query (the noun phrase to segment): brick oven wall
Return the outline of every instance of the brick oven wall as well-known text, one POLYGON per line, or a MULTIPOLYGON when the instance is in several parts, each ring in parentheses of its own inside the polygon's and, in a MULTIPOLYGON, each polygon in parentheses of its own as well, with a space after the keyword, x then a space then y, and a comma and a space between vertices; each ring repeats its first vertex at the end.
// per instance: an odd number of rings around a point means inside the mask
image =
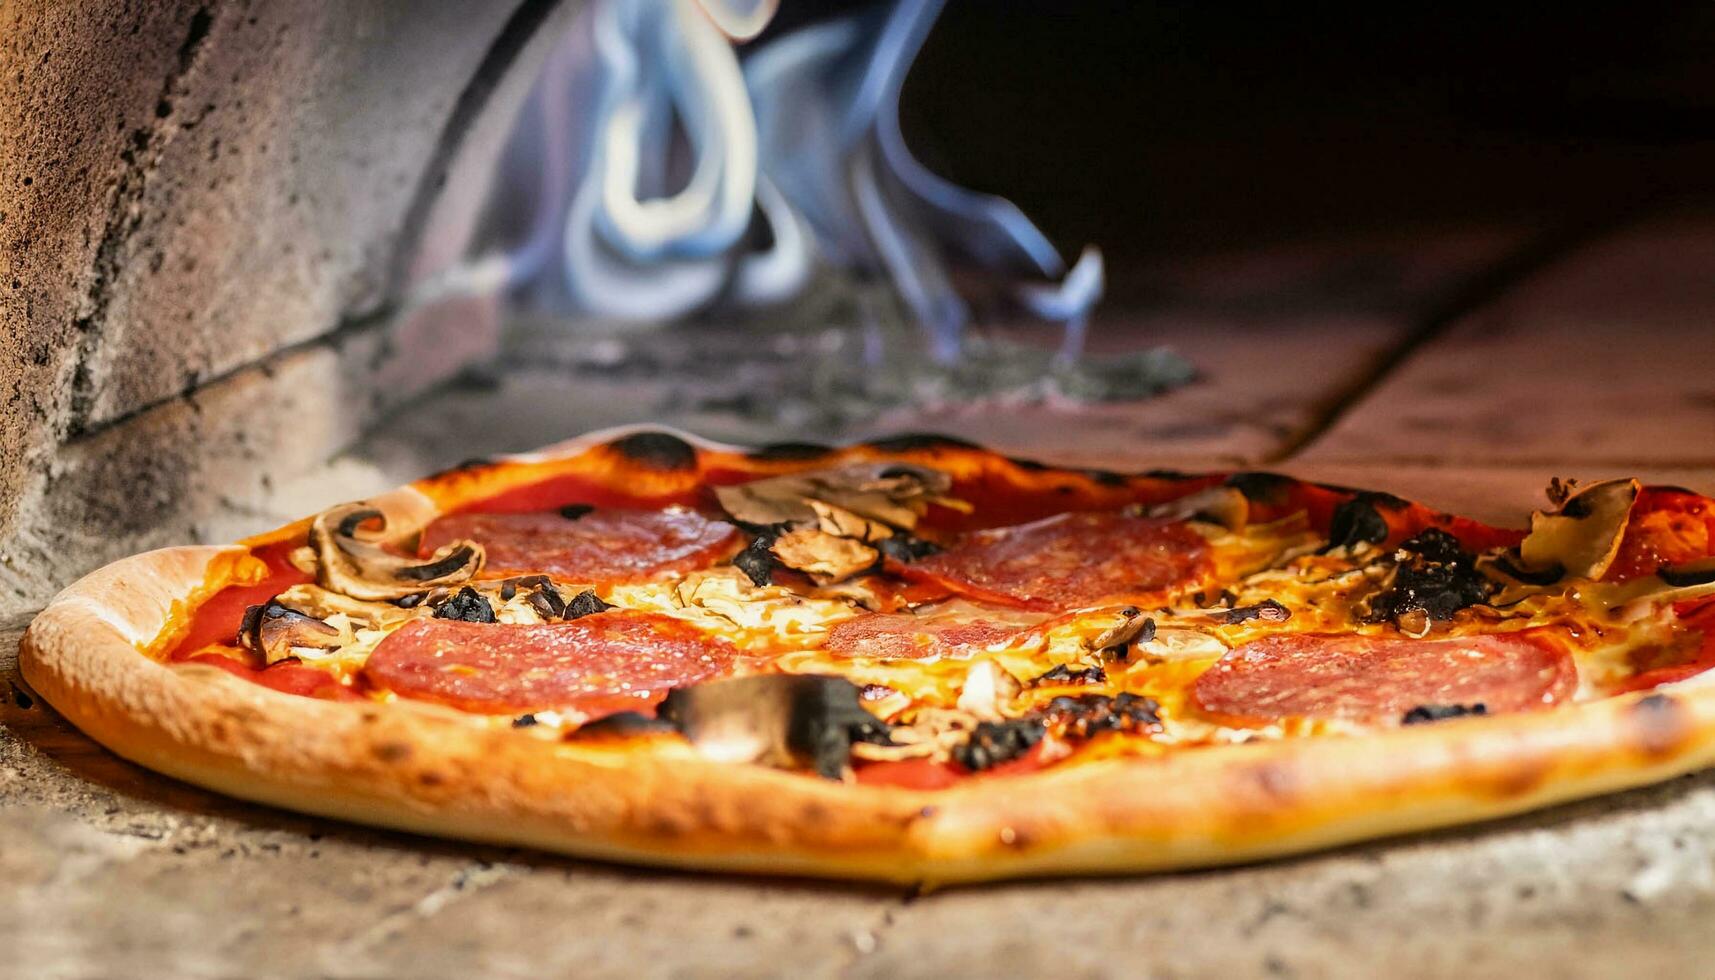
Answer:
POLYGON ((490 352, 496 337, 492 309, 475 301, 412 312, 397 308, 404 288, 460 254, 505 129, 550 38, 578 5, 542 0, 474 5, 460 0, 56 2, 17 0, 0 13, 0 553, 0 610, 29 607, 82 571, 140 547, 214 537, 265 519, 269 494, 292 475, 325 460, 383 412, 490 352))

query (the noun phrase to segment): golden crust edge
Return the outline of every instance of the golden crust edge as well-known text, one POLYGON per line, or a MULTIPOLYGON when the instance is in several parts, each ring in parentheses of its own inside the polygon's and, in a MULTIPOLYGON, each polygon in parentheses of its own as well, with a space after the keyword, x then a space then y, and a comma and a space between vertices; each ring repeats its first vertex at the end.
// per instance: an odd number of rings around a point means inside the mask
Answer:
MULTIPOLYGON (((282 694, 214 671, 168 668, 138 652, 165 627, 172 607, 205 585, 211 562, 242 547, 167 548, 113 563, 68 587, 32 622, 19 654, 25 679, 75 725, 119 755, 166 774, 236 797, 360 823, 624 862, 744 872, 853 878, 935 885, 1023 876, 1146 872, 1261 860, 1402 833, 1481 821, 1662 780, 1715 763, 1715 685, 1634 694, 1530 714, 1463 719, 1362 737, 1257 743, 978 780, 941 792, 843 786, 800 775, 640 753, 579 750, 410 706, 328 702, 282 694)), ((539 460, 575 455, 614 436, 600 433, 533 455, 539 460)), ((427 499, 412 484, 385 495, 415 506, 427 499)))

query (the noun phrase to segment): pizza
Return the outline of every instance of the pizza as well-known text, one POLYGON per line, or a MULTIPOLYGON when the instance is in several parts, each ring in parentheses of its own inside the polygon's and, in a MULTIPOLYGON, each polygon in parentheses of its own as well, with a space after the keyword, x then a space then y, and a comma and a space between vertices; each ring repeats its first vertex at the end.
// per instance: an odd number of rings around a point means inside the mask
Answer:
POLYGON ((1715 502, 1686 490, 1622 480, 1550 484, 1549 502, 1523 529, 1493 527, 1395 497, 1261 473, 1125 473, 1046 467, 945 438, 913 436, 837 448, 795 443, 745 449, 649 428, 600 433, 535 454, 475 462, 230 546, 166 548, 109 565, 64 590, 32 623, 20 652, 24 679, 72 722, 119 755, 166 774, 250 801, 395 828, 635 863, 936 884, 1026 875, 1126 873, 1254 860, 1412 830, 1476 821, 1671 777, 1715 757, 1715 502))

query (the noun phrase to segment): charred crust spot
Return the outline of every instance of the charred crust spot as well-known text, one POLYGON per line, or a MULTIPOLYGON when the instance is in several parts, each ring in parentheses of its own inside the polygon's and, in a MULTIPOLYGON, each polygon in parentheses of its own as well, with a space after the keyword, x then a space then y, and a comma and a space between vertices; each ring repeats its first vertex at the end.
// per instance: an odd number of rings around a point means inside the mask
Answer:
POLYGON ((573 503, 558 508, 558 513, 568 520, 578 520, 595 510, 594 505, 579 503, 573 503))
POLYGON ((1675 698, 1668 694, 1656 692, 1642 698, 1625 710, 1636 745, 1644 755, 1653 758, 1671 755, 1684 745, 1693 733, 1693 724, 1685 707, 1675 698))
POLYGON ((1453 718, 1469 716, 1482 716, 1487 714, 1486 704, 1479 702, 1471 704, 1424 704, 1413 707, 1402 716, 1401 724, 1407 726, 1435 722, 1453 718))
POLYGON ((677 436, 663 432, 640 432, 609 442, 609 448, 639 466, 663 472, 677 472, 696 469, 698 457, 695 447, 677 436))
POLYGON ((1259 471, 1245 471, 1232 474, 1224 481, 1223 485, 1237 490, 1249 501, 1255 503, 1270 504, 1277 503, 1284 499, 1286 493, 1295 482, 1292 478, 1275 473, 1259 471))
POLYGON ((1278 803, 1286 803, 1295 801, 1298 795, 1298 780, 1290 766, 1280 761, 1269 760, 1257 764, 1249 769, 1250 778, 1266 797, 1278 803))
POLYGON ((491 457, 472 457, 459 462, 434 475, 437 477, 454 475, 470 471, 489 467, 495 464, 496 460, 491 457))
POLYGON ((438 786, 444 784, 447 780, 443 774, 435 770, 424 770, 417 775, 417 779, 420 784, 426 786, 438 786))
POLYGON ((984 721, 977 726, 966 741, 952 750, 952 759, 965 769, 974 772, 982 771, 1025 754, 1045 737, 1047 729, 1043 721, 1033 718, 1021 718, 996 722, 984 721))
POLYGON ((821 458, 834 452, 833 448, 823 444, 807 442, 788 442, 771 443, 757 448, 747 454, 747 458, 760 462, 806 461, 821 458))
POLYGON ((491 605, 487 599, 474 589, 467 585, 439 605, 434 612, 434 618, 479 623, 493 623, 497 621, 491 605))
MULTIPOLYGON (((1386 540, 1392 530, 1378 508, 1389 507, 1386 495, 1362 491, 1335 507, 1330 518, 1328 550, 1362 544, 1378 544, 1386 540)), ((1398 498, 1390 499, 1403 505, 1398 498)))
POLYGON ((386 764, 399 763, 411 758, 413 750, 410 744, 403 742, 385 741, 376 743, 373 747, 372 751, 375 757, 386 764))
POLYGON ((871 448, 886 453, 901 453, 947 449, 982 450, 981 446, 971 442, 942 434, 924 433, 905 433, 870 441, 867 445, 871 448))

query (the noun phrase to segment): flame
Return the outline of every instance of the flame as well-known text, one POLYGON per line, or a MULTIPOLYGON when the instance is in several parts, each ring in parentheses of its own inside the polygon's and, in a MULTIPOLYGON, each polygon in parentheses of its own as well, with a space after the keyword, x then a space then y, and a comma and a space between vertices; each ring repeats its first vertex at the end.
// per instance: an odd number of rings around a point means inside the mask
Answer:
POLYGON ((926 332, 930 354, 941 364, 958 359, 972 313, 952 282, 955 266, 980 268, 1027 313, 1066 326, 1061 357, 1074 360, 1081 352, 1087 317, 1104 289, 1102 254, 1088 246, 1071 268, 1023 213, 1008 201, 955 186, 929 171, 908 150, 898 123, 901 85, 941 10, 941 0, 898 0, 782 35, 741 54, 735 45, 759 34, 774 13, 775 0, 597 0, 549 60, 507 164, 513 174, 534 172, 540 182, 529 236, 499 261, 506 283, 537 300, 620 320, 656 321, 684 316, 722 301, 749 308, 781 303, 804 292, 818 261, 861 278, 885 277, 926 332))

